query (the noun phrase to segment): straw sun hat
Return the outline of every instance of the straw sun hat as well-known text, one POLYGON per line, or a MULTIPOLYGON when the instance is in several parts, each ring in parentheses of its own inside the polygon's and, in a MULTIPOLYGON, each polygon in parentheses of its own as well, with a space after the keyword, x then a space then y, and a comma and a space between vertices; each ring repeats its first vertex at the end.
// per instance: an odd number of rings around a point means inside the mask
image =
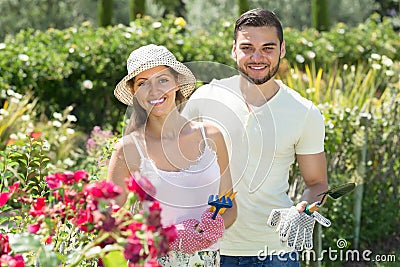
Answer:
POLYGON ((195 88, 196 81, 192 72, 184 65, 180 62, 176 60, 175 56, 166 48, 163 46, 159 46, 152 44, 144 46, 132 51, 127 61, 127 66, 128 74, 119 82, 114 90, 115 97, 124 104, 132 106, 133 104, 133 95, 130 88, 127 84, 127 81, 133 78, 140 73, 154 67, 164 65, 173 69, 178 73, 178 81, 181 92, 185 98, 188 98, 195 88))

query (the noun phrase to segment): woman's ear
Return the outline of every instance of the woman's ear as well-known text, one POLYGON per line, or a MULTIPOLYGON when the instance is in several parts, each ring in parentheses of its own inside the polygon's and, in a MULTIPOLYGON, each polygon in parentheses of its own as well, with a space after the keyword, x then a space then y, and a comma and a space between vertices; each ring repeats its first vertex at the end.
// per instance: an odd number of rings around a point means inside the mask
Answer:
POLYGON ((179 74, 178 75, 176 78, 176 86, 174 90, 175 92, 176 90, 176 92, 180 90, 180 88, 184 81, 183 80, 182 76, 179 74))

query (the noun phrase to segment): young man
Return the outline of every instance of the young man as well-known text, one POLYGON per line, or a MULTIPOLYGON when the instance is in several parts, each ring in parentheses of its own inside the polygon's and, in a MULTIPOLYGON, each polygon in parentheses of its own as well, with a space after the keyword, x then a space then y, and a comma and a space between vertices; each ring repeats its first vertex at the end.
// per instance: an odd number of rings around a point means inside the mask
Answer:
POLYGON ((302 213, 308 203, 320 200, 316 195, 328 189, 324 148, 324 124, 323 117, 315 105, 281 82, 274 79, 279 67, 280 61, 285 56, 285 44, 282 26, 277 16, 272 12, 261 9, 255 9, 244 13, 236 21, 232 51, 232 57, 236 62, 239 75, 224 79, 216 80, 196 90, 185 107, 183 115, 191 119, 197 119, 214 122, 224 134, 230 155, 231 172, 237 194, 238 215, 236 221, 224 234, 221 244, 221 266, 275 266, 300 266, 296 249, 302 249, 304 238, 310 249, 310 236, 315 221, 303 225, 303 216, 310 216, 302 213), (305 183, 305 188, 301 201, 295 208, 297 219, 285 215, 294 204, 287 194, 289 187, 289 169, 296 159, 305 183), (301 222, 299 226, 301 233, 284 243, 274 227, 267 227, 267 221, 272 211, 281 211, 281 221, 301 222))

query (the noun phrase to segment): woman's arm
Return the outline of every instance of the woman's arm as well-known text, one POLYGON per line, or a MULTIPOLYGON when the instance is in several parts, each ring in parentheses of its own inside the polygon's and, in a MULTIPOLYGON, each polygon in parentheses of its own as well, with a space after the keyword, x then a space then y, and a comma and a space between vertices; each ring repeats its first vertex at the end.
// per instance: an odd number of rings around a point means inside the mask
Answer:
POLYGON ((127 143, 121 140, 116 145, 115 149, 112 154, 109 164, 108 169, 107 181, 113 182, 116 185, 121 186, 122 190, 121 194, 116 198, 116 203, 120 206, 124 205, 127 199, 128 192, 127 187, 125 183, 125 179, 130 177, 131 173, 139 170, 140 155, 139 155, 135 146, 131 143, 127 143))
MULTIPOLYGON (((220 183, 219 194, 220 196, 226 193, 230 190, 233 189, 233 185, 230 172, 229 165, 229 159, 227 150, 225 142, 222 134, 217 127, 207 124, 205 127, 207 136, 212 139, 213 143, 214 144, 210 144, 215 151, 216 151, 218 163, 220 168, 220 176, 221 174, 220 183)), ((225 228, 227 228, 233 224, 236 219, 237 213, 237 208, 235 200, 233 198, 232 202, 233 204, 232 208, 228 208, 222 215, 224 222, 225 228)))

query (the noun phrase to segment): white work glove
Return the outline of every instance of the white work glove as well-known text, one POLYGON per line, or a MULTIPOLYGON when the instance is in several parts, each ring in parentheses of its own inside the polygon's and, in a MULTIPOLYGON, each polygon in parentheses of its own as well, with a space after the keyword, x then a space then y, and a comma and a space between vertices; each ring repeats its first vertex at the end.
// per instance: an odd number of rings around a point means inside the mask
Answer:
POLYGON ((283 242, 287 242, 287 246, 291 248, 295 248, 297 250, 302 250, 304 246, 308 250, 312 249, 313 245, 312 239, 314 226, 316 220, 322 225, 326 227, 330 226, 331 222, 316 211, 309 215, 304 212, 299 212, 295 206, 294 207, 283 209, 273 209, 267 221, 267 225, 271 227, 277 227, 277 232, 279 231, 280 240, 283 242))

